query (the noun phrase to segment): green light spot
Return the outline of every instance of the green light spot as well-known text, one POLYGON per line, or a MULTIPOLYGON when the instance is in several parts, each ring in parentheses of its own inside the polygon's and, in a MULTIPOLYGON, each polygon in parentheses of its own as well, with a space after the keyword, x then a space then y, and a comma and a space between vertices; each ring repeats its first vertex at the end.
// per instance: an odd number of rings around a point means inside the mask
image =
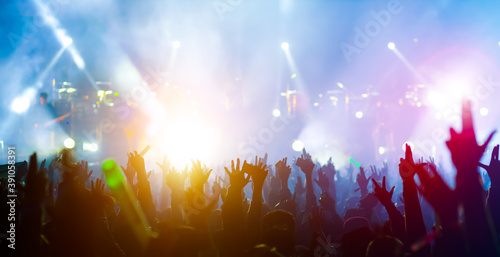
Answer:
POLYGON ((106 181, 108 185, 110 188, 114 188, 118 186, 120 184, 120 180, 115 177, 109 177, 111 178, 106 178, 106 181))
POLYGON ((114 95, 117 96, 120 94, 117 92, 116 91, 114 95))
POLYGON ((122 183, 124 182, 124 176, 122 172, 114 160, 110 159, 108 159, 102 164, 102 168, 106 179, 106 182, 111 189, 118 187, 122 183))
POLYGON ((349 161, 352 163, 354 163, 354 159, 352 158, 351 157, 349 161))
POLYGON ((115 161, 110 159, 109 159, 105 161, 102 166, 103 170, 105 170, 109 171, 113 169, 116 165, 115 161))
POLYGON ((356 167, 360 167, 360 163, 356 163, 356 165, 355 163, 356 167))

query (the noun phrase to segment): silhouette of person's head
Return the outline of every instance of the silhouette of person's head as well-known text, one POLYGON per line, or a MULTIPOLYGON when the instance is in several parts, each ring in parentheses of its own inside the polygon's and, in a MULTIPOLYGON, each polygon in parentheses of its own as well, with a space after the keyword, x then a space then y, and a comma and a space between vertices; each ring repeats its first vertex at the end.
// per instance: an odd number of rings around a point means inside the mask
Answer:
POLYGON ((386 236, 376 238, 370 242, 367 248, 366 257, 384 256, 389 257, 402 257, 405 255, 403 243, 399 240, 393 237, 386 236))
POLYGON ((41 92, 40 95, 40 104, 43 105, 47 104, 47 102, 48 94, 45 92, 41 92))

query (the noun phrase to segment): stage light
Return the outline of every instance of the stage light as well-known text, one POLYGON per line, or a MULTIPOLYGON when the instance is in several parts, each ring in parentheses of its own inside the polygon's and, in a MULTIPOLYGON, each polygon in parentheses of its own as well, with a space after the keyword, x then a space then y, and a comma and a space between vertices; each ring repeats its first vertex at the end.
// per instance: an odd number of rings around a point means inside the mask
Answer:
POLYGON ((344 85, 342 83, 338 82, 337 83, 338 87, 342 89, 344 88, 344 85))
POLYGON ((422 103, 421 102, 417 102, 416 105, 417 107, 421 107, 422 105, 422 103))
POLYGON ((281 45, 281 47, 284 51, 288 51, 289 49, 289 43, 285 42, 284 41, 281 45))
POLYGON ((74 47, 73 47, 69 49, 70 53, 72 56, 75 63, 79 69, 83 70, 85 67, 85 63, 82 58, 79 54, 74 47))
POLYGON ((156 125, 160 129, 164 129, 166 133, 162 141, 162 151, 168 154, 170 160, 172 158, 172 165, 179 167, 184 165, 192 159, 209 160, 212 156, 215 148, 217 150, 218 134, 215 129, 193 118, 182 118, 178 120, 160 121, 156 125))
POLYGON ((355 114, 356 118, 361 119, 363 116, 363 112, 359 111, 358 110, 355 114))
POLYGON ((281 113, 279 109, 274 109, 272 112, 272 113, 274 117, 278 117, 282 114, 281 113))
POLYGON ((303 142, 299 140, 295 140, 292 144, 292 148, 294 151, 301 152, 303 150, 304 146, 303 142))
POLYGON ((172 44, 173 48, 178 49, 180 46, 180 42, 178 41, 174 41, 172 44))
POLYGON ((72 44, 73 41, 72 38, 68 37, 69 36, 64 36, 61 40, 63 44, 64 47, 67 47, 72 44))
POLYGON ((19 114, 24 112, 27 111, 30 106, 30 101, 28 98, 24 97, 16 97, 11 104, 11 110, 14 112, 19 114))
POLYGON ((484 107, 480 109, 480 115, 483 116, 487 116, 489 112, 490 111, 486 108, 484 107))
POLYGON ((97 144, 93 143, 88 143, 84 142, 83 145, 83 150, 86 151, 96 152, 98 149, 98 148, 97 144))
POLYGON ((72 138, 68 138, 64 140, 64 146, 69 149, 71 149, 75 147, 75 142, 72 138))
POLYGON ((72 93, 76 91, 76 89, 74 88, 69 88, 65 91, 68 93, 72 93))
POLYGON ((394 50, 396 46, 395 47, 395 43, 391 42, 389 42, 387 46, 390 50, 394 50))
POLYGON ((381 155, 385 153, 385 148, 381 146, 380 146, 378 150, 379 154, 381 155))

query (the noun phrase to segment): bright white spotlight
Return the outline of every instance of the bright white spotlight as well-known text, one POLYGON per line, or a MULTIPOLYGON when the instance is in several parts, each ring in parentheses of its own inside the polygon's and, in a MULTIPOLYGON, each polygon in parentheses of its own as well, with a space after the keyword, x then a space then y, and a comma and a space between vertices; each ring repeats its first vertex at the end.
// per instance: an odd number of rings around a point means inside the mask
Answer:
POLYGON ((30 101, 28 98, 24 97, 16 97, 11 104, 11 110, 14 112, 19 114, 24 112, 27 111, 30 106, 30 101))
POLYGON ((217 144, 219 136, 217 132, 214 128, 195 119, 183 118, 181 119, 168 121, 160 121, 158 125, 160 129, 165 128, 166 132, 162 142, 162 151, 168 154, 169 159, 173 160, 172 165, 176 167, 184 166, 191 159, 210 160, 215 150, 218 146, 217 144))
POLYGON ((489 112, 489 110, 485 107, 484 107, 480 109, 480 115, 483 116, 487 116, 489 112))
POLYGON ((303 142, 299 140, 295 140, 292 144, 292 149, 295 151, 299 152, 303 150, 304 146, 303 142))
POLYGON ((62 42, 64 47, 67 47, 72 44, 73 41, 72 38, 66 36, 62 38, 62 42))
POLYGON ((395 43, 391 42, 389 42, 387 46, 390 50, 394 50, 396 46, 395 47, 395 43))
POLYGON ((337 83, 338 87, 342 89, 344 88, 344 85, 342 83, 338 82, 337 83))
POLYGON ((72 138, 68 138, 64 140, 64 146, 69 149, 71 149, 75 147, 75 142, 72 138))
POLYGON ((284 42, 281 44, 281 48, 285 51, 288 51, 289 49, 289 43, 288 42, 284 42))
POLYGON ((172 48, 178 49, 180 46, 181 45, 179 41, 174 41, 172 45, 174 47, 172 48))
POLYGON ((381 155, 385 153, 385 148, 381 146, 380 146, 378 150, 379 154, 381 155))
POLYGON ((359 111, 358 110, 355 114, 356 118, 361 119, 363 116, 363 112, 359 111))
POLYGON ((279 109, 274 109, 272 112, 272 113, 274 117, 278 117, 282 114, 281 113, 279 109))
POLYGON ((75 48, 71 48, 69 49, 75 63, 79 69, 84 69, 85 67, 85 63, 82 58, 76 50, 75 48))
POLYGON ((96 152, 98 149, 98 148, 97 144, 93 143, 88 143, 84 142, 83 145, 83 150, 86 151, 96 152))

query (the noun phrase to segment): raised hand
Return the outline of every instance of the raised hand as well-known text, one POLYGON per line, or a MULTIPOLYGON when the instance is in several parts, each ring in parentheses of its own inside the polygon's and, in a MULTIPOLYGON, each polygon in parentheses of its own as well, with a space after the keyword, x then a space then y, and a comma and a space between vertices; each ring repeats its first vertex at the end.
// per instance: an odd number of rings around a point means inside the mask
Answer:
POLYGON ((48 167, 48 171, 49 179, 54 180, 56 176, 55 175, 55 171, 58 170, 60 171, 61 169, 62 161, 61 163, 61 158, 57 157, 53 158, 48 167))
POLYGON ((97 197, 99 197, 103 196, 104 192, 104 185, 105 185, 101 179, 97 178, 94 184, 94 180, 91 181, 91 190, 93 195, 97 197))
POLYGON ((47 179, 46 175, 42 170, 38 170, 37 163, 37 154, 35 153, 30 156, 30 160, 28 169, 28 173, 26 177, 26 187, 25 194, 26 192, 26 197, 29 201, 33 201, 40 204, 44 199, 46 195, 47 179))
POLYGON ((395 189, 394 185, 390 191, 386 191, 386 178, 384 175, 381 187, 373 178, 372 181, 375 187, 374 192, 375 197, 377 197, 382 205, 387 206, 394 203, 392 203, 392 197, 395 189))
POLYGON ((198 161, 196 163, 193 159, 192 161, 192 165, 193 164, 190 175, 190 181, 193 187, 201 189, 208 179, 212 171, 212 169, 208 169, 205 164, 203 164, 203 168, 200 160, 196 160, 198 161))
POLYGON ((312 207, 308 217, 309 225, 314 231, 320 231, 323 225, 324 218, 326 211, 322 208, 318 206, 313 206, 315 207, 312 207))
POLYGON ((327 163, 327 164, 322 167, 323 171, 331 178, 334 178, 335 174, 337 173, 334 165, 332 159, 332 157, 330 157, 327 163))
POLYGON ((132 185, 135 177, 136 173, 135 169, 133 168, 129 160, 127 163, 127 168, 125 168, 122 166, 120 166, 126 177, 128 182, 132 185))
POLYGON ((137 179, 139 183, 147 180, 145 164, 144 159, 141 155, 137 153, 137 151, 132 152, 134 153, 130 153, 128 154, 130 165, 134 168, 137 173, 137 179))
POLYGON ((297 176, 297 181, 294 188, 294 194, 298 195, 300 197, 301 195, 305 193, 306 189, 303 182, 301 177, 299 176, 297 176))
POLYGON ((446 144, 450 151, 452 160, 457 170, 457 183, 462 179, 460 178, 465 176, 463 183, 469 178, 477 177, 476 168, 486 148, 496 131, 493 131, 489 136, 483 145, 478 145, 473 125, 473 123, 470 102, 465 100, 462 107, 462 132, 458 133, 454 128, 450 128, 450 140, 447 141, 446 144), (474 171, 474 173, 470 174, 466 171, 474 171))
POLYGON ((214 181, 211 187, 212 193, 212 199, 214 195, 218 197, 221 193, 222 192, 221 179, 219 176, 216 176, 214 181))
POLYGON ((370 178, 371 177, 367 178, 365 173, 364 168, 360 167, 360 171, 357 175, 357 179, 356 180, 360 188, 362 197, 369 193, 367 188, 370 178))
POLYGON ((456 225, 457 219, 457 215, 458 201, 455 193, 444 181, 437 171, 434 165, 430 164, 426 166, 431 174, 429 174, 422 166, 415 170, 420 180, 420 184, 417 188, 422 195, 441 218, 443 222, 453 223, 452 225, 456 225))
POLYGON ((487 171, 489 177, 492 185, 498 185, 500 182, 500 167, 499 154, 499 150, 500 146, 496 145, 493 149, 491 156, 490 163, 489 165, 485 165, 479 162, 479 166, 483 168, 487 171))
MULTIPOLYGON (((239 189, 243 189, 249 181, 250 179, 250 175, 246 177, 245 178, 245 174, 240 168, 240 160, 238 157, 236 166, 235 167, 234 160, 231 161, 232 166, 231 169, 231 173, 227 167, 224 167, 224 168, 230 179, 230 187, 238 188, 239 189)), ((246 164, 246 160, 243 164, 244 165, 246 164)))
POLYGON ((82 184, 85 185, 86 181, 90 178, 93 172, 93 170, 92 169, 89 173, 88 170, 88 162, 83 160, 79 163, 77 163, 76 170, 77 174, 76 174, 82 184))
POLYGON ((174 192, 183 191, 186 178, 187 178, 187 169, 180 173, 178 172, 173 168, 168 172, 164 174, 167 186, 174 192))
POLYGON ((291 168, 288 164, 287 166, 287 159, 286 157, 276 163, 275 166, 276 170, 276 174, 282 182, 283 181, 288 181, 289 177, 291 173, 291 168))
POLYGON ((382 177, 381 171, 379 172, 377 172, 377 169, 375 165, 370 165, 371 172, 371 176, 369 176, 377 181, 379 181, 382 177))
POLYGON ((162 163, 161 164, 157 162, 156 163, 161 169, 164 173, 168 172, 170 170, 171 164, 169 160, 168 159, 168 155, 166 154, 164 154, 162 163))
POLYGON ((50 173, 50 171, 55 171, 56 169, 60 169, 62 164, 61 161, 62 161, 61 158, 57 157, 53 158, 48 167, 50 173))
POLYGON ((412 180, 416 172, 417 167, 418 168, 422 168, 422 167, 427 164, 423 163, 415 164, 414 159, 413 161, 412 151, 410 145, 406 144, 405 158, 400 158, 399 168, 399 172, 401 177, 404 181, 408 180, 412 180))
POLYGON ((41 171, 45 172, 46 170, 45 166, 46 162, 46 159, 45 159, 41 162, 40 166, 39 171, 41 171))
POLYGON ((310 154, 308 153, 307 152, 305 148, 303 148, 302 153, 302 157, 306 159, 311 159, 312 161, 312 158, 310 154))
POLYGON ((322 191, 323 192, 328 192, 329 186, 330 185, 328 177, 325 172, 324 173, 321 167, 318 171, 318 179, 314 179, 314 180, 318 185, 322 191))
POLYGON ((297 159, 296 164, 306 176, 308 176, 312 175, 312 172, 315 166, 315 165, 312 160, 311 157, 304 149, 303 152, 303 153, 300 158, 297 159))
MULTIPOLYGON (((265 180, 268 174, 268 170, 266 169, 267 165, 266 166, 263 162, 259 162, 258 165, 243 164, 242 171, 243 172, 251 176, 252 179, 254 184, 254 190, 258 189, 262 189, 265 180)), ((257 161, 257 156, 256 159, 257 161)))

